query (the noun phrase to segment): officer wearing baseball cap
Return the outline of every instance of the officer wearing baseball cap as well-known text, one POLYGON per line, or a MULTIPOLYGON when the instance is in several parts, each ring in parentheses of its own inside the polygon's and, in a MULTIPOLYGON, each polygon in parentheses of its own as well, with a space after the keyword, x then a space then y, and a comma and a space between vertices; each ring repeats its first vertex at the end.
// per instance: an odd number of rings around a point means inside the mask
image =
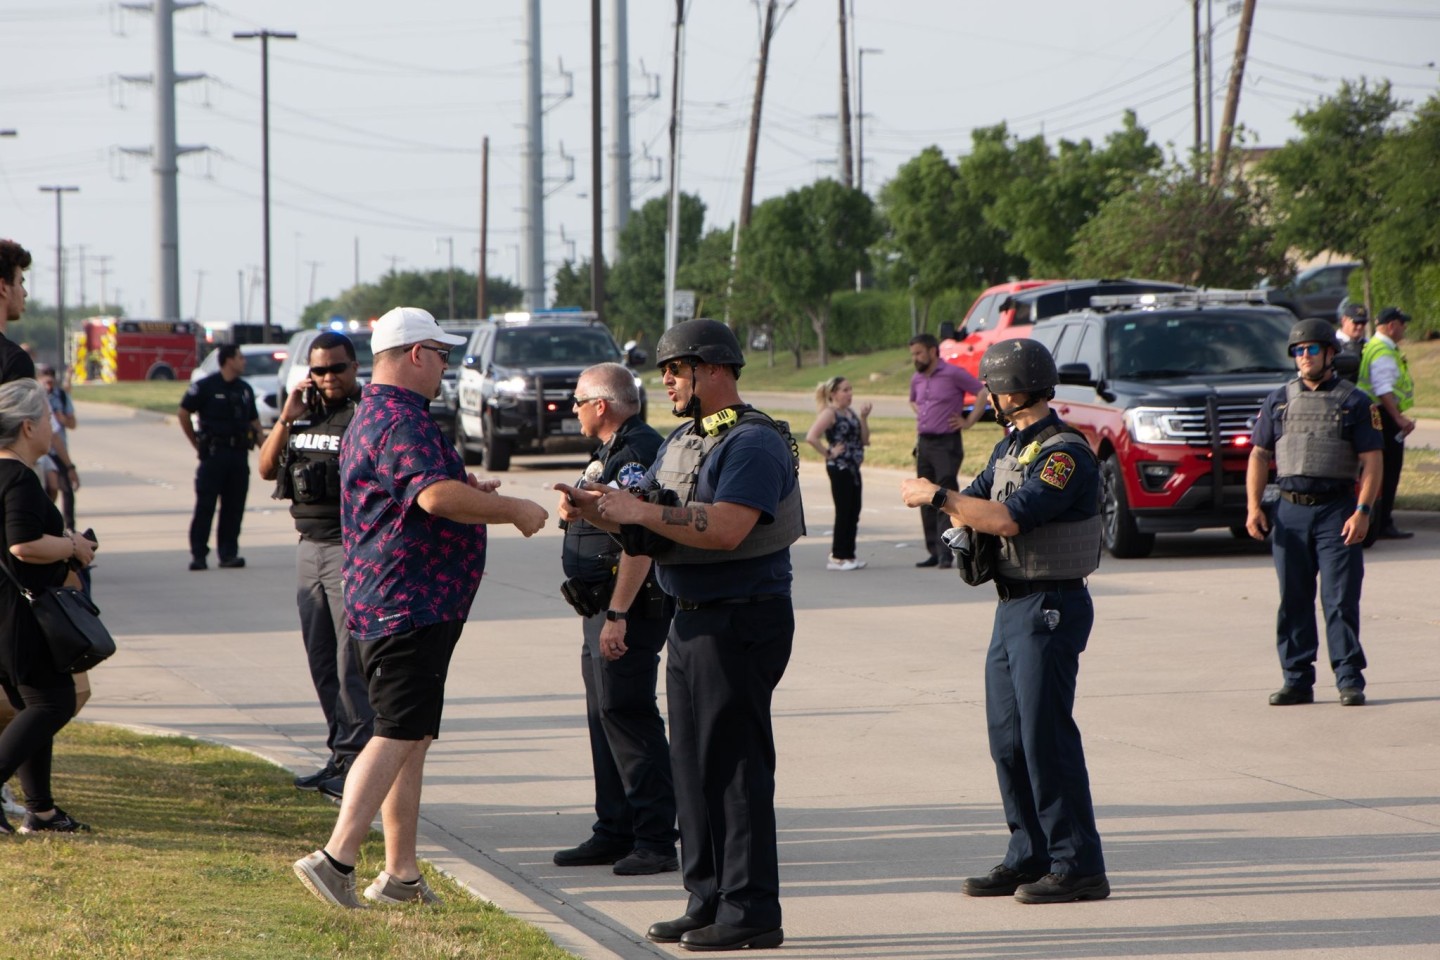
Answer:
POLYGON ((1359 358, 1367 341, 1366 330, 1369 320, 1368 311, 1363 303, 1347 301, 1341 311, 1339 328, 1336 334, 1337 348, 1341 353, 1352 354, 1359 358))
POLYGON ((1369 548, 1377 539, 1407 539, 1413 536, 1412 532, 1398 530, 1394 524, 1393 508, 1405 454, 1404 438, 1415 429, 1417 423, 1405 413, 1414 406, 1414 384, 1404 357, 1397 347, 1404 338, 1410 317, 1396 306, 1387 306, 1377 315, 1375 333, 1362 352, 1357 386, 1368 394, 1379 409, 1383 441, 1384 475, 1372 525, 1364 545, 1369 548))
POLYGON ((907 507, 929 504, 979 534, 1000 537, 994 580, 1000 598, 985 667, 987 723, 1010 839, 1004 860, 986 875, 965 879, 962 892, 971 897, 1011 896, 1023 903, 1056 903, 1104 899, 1110 892, 1090 791, 1081 738, 1073 716, 1079 660, 1090 634, 1095 614, 1084 578, 1098 567, 1102 540, 1099 467, 1087 441, 1048 408, 1059 378, 1053 358, 1043 345, 1031 339, 1011 339, 992 346, 981 361, 980 376, 991 396, 997 420, 1013 428, 993 449, 988 465, 966 489, 955 494, 922 477, 904 480, 901 492, 907 507))
POLYGON ((1363 670, 1367 664, 1359 640, 1359 605, 1364 571, 1361 546, 1372 521, 1372 506, 1379 492, 1382 471, 1378 415, 1365 394, 1331 368, 1336 352, 1334 333, 1328 321, 1314 317, 1294 324, 1288 342, 1299 375, 1264 400, 1253 434, 1247 473, 1247 529, 1256 540, 1270 535, 1281 599, 1277 622, 1277 645, 1284 685, 1268 699, 1273 706, 1313 703, 1318 640, 1314 608, 1317 573, 1325 617, 1327 648, 1342 706, 1357 706, 1365 703, 1363 670), (1263 499, 1273 458, 1280 498, 1269 508, 1263 499), (1358 500, 1355 491, 1357 473, 1361 484, 1358 500))

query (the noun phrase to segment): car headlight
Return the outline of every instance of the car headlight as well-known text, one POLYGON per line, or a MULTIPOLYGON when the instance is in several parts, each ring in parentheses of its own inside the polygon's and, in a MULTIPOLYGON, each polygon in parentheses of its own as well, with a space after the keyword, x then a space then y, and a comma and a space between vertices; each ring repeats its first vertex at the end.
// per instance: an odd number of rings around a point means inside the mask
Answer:
POLYGON ((528 382, 526 378, 519 376, 515 376, 500 380, 495 383, 495 393, 510 396, 518 396, 524 394, 528 386, 528 382))
POLYGON ((1171 422, 1175 414, 1174 410, 1154 408, 1135 408, 1124 412, 1124 420, 1132 438, 1138 443, 1182 443, 1186 441, 1185 435, 1175 431, 1171 422))

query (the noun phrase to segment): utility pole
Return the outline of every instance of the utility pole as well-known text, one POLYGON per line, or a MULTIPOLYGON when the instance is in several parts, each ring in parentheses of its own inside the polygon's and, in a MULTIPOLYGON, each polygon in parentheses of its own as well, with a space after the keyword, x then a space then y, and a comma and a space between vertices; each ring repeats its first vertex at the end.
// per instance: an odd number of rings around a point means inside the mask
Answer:
POLYGON ((100 263, 96 273, 100 278, 100 299, 97 306, 99 314, 103 315, 107 314, 107 278, 113 271, 108 267, 109 261, 114 258, 108 255, 98 256, 91 258, 100 263))
POLYGON ((1205 115, 1207 156, 1213 157, 1215 149, 1215 142, 1213 121, 1214 107, 1213 54, 1214 27, 1213 22, 1213 0, 1206 0, 1205 67, 1204 73, 1206 114, 1205 115))
POLYGON ((839 115, 840 126, 839 147, 839 170, 841 182, 847 189, 854 185, 851 148, 852 141, 848 71, 849 49, 847 38, 847 0, 838 0, 839 16, 840 92, 839 115))
POLYGON ((611 0, 612 13, 610 25, 611 51, 614 58, 610 93, 612 142, 610 179, 612 208, 606 232, 607 260, 617 260, 619 255, 619 237, 627 223, 631 202, 630 117, 628 71, 628 41, 627 0, 611 0))
MULTIPOLYGON (((601 0, 591 0, 591 81, 592 85, 591 132, 592 144, 591 195, 592 205, 591 307, 604 322, 605 261, 603 247, 602 115, 601 110, 601 0)), ((621 117, 617 116, 614 122, 621 123, 621 117)))
POLYGON ((758 143, 771 40, 775 30, 775 16, 778 4, 777 0, 768 0, 762 29, 760 50, 750 122, 746 161, 737 229, 743 229, 749 226, 752 216, 754 184, 758 151, 758 143))
POLYGON ((310 268, 310 278, 307 302, 307 306, 315 302, 315 293, 316 279, 318 268, 323 265, 322 261, 305 261, 310 268))
POLYGON ((488 319, 487 275, 488 265, 488 175, 489 140, 486 135, 482 140, 481 163, 480 220, 477 283, 477 319, 488 319))
POLYGON ((675 294, 678 259, 680 217, 680 180, 681 130, 683 81, 685 0, 676 0, 676 11, 672 87, 672 105, 670 129, 670 151, 671 155, 670 174, 669 217, 667 233, 665 300, 664 326, 667 331, 675 325, 675 294))
MULTIPOLYGON (((201 269, 197 271, 197 281, 195 297, 192 309, 192 313, 198 322, 200 315, 201 299, 203 288, 203 281, 207 271, 201 269)), ((82 304, 83 302, 83 293, 82 295, 82 304)))
POLYGON ((39 191, 54 193, 56 205, 56 262, 57 292, 56 303, 57 317, 56 321, 57 337, 57 369, 65 366, 66 334, 64 312, 64 280, 62 230, 63 225, 62 208, 63 194, 79 192, 79 186, 40 186, 39 191))
POLYGON ((359 237, 357 234, 354 239, 353 252, 353 283, 356 288, 360 283, 360 242, 359 237))
POLYGON ((269 122, 268 47, 270 39, 295 40, 298 34, 292 32, 283 32, 264 29, 257 31, 245 31, 232 33, 233 38, 238 40, 259 39, 261 43, 262 115, 262 177, 264 297, 263 343, 273 343, 272 324, 271 228, 270 174, 269 165, 269 122))
POLYGON ((441 243, 446 245, 449 253, 447 278, 448 296, 448 319, 456 319, 454 271, 454 238, 449 236, 436 238, 437 253, 441 243))
POLYGON ((78 260, 79 300, 80 309, 84 310, 86 306, 86 261, 85 252, 86 246, 77 244, 78 260))
POLYGON ((1232 67, 1220 131, 1220 141, 1213 159, 1211 174, 1211 185, 1217 188, 1223 181, 1234 131, 1243 81, 1244 70, 1255 9, 1255 0, 1244 0, 1237 38, 1236 50, 1232 67))
POLYGON ((1192 61, 1193 65, 1194 161, 1197 179, 1202 175, 1201 159, 1203 146, 1202 86, 1200 14, 1200 0, 1192 0, 1192 61))
POLYGON ((865 54, 883 54, 882 49, 861 47, 858 51, 857 62, 857 153, 856 162, 857 178, 855 187, 865 193, 864 167, 864 134, 865 116, 863 100, 864 85, 863 80, 863 67, 865 54))
POLYGON ((527 39, 525 95, 526 139, 522 164, 522 254, 519 273, 525 309, 532 311, 543 309, 545 302, 544 266, 545 262, 544 212, 543 119, 541 76, 541 31, 540 0, 524 0, 525 32, 527 39))

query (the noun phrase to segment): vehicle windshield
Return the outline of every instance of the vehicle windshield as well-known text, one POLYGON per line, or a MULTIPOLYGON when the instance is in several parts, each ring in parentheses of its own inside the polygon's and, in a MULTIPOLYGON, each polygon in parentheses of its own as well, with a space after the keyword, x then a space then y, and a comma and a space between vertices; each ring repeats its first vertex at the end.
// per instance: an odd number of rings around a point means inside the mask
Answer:
POLYGON ((273 350, 245 353, 246 372, 245 376, 265 376, 278 374, 281 365, 286 355, 284 350, 278 348, 273 350))
POLYGON ((1277 315, 1258 312, 1204 310, 1189 314, 1134 314, 1117 318, 1108 323, 1108 368, 1111 378, 1152 378, 1294 371, 1287 347, 1290 322, 1277 315))
POLYGON ((548 328, 528 328, 519 327, 500 330, 495 348, 494 362, 503 366, 586 366, 597 363, 619 361, 619 352, 608 332, 600 327, 548 328))

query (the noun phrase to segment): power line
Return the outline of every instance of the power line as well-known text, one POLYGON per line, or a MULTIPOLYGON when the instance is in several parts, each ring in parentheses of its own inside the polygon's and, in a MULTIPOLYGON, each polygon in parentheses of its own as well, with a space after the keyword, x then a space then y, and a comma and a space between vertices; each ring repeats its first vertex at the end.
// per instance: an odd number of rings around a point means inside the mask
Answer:
POLYGON ((1440 12, 1430 11, 1373 9, 1362 6, 1334 6, 1278 2, 1267 0, 1266 7, 1271 10, 1308 14, 1320 14, 1330 16, 1347 16, 1380 19, 1440 21, 1440 12))

